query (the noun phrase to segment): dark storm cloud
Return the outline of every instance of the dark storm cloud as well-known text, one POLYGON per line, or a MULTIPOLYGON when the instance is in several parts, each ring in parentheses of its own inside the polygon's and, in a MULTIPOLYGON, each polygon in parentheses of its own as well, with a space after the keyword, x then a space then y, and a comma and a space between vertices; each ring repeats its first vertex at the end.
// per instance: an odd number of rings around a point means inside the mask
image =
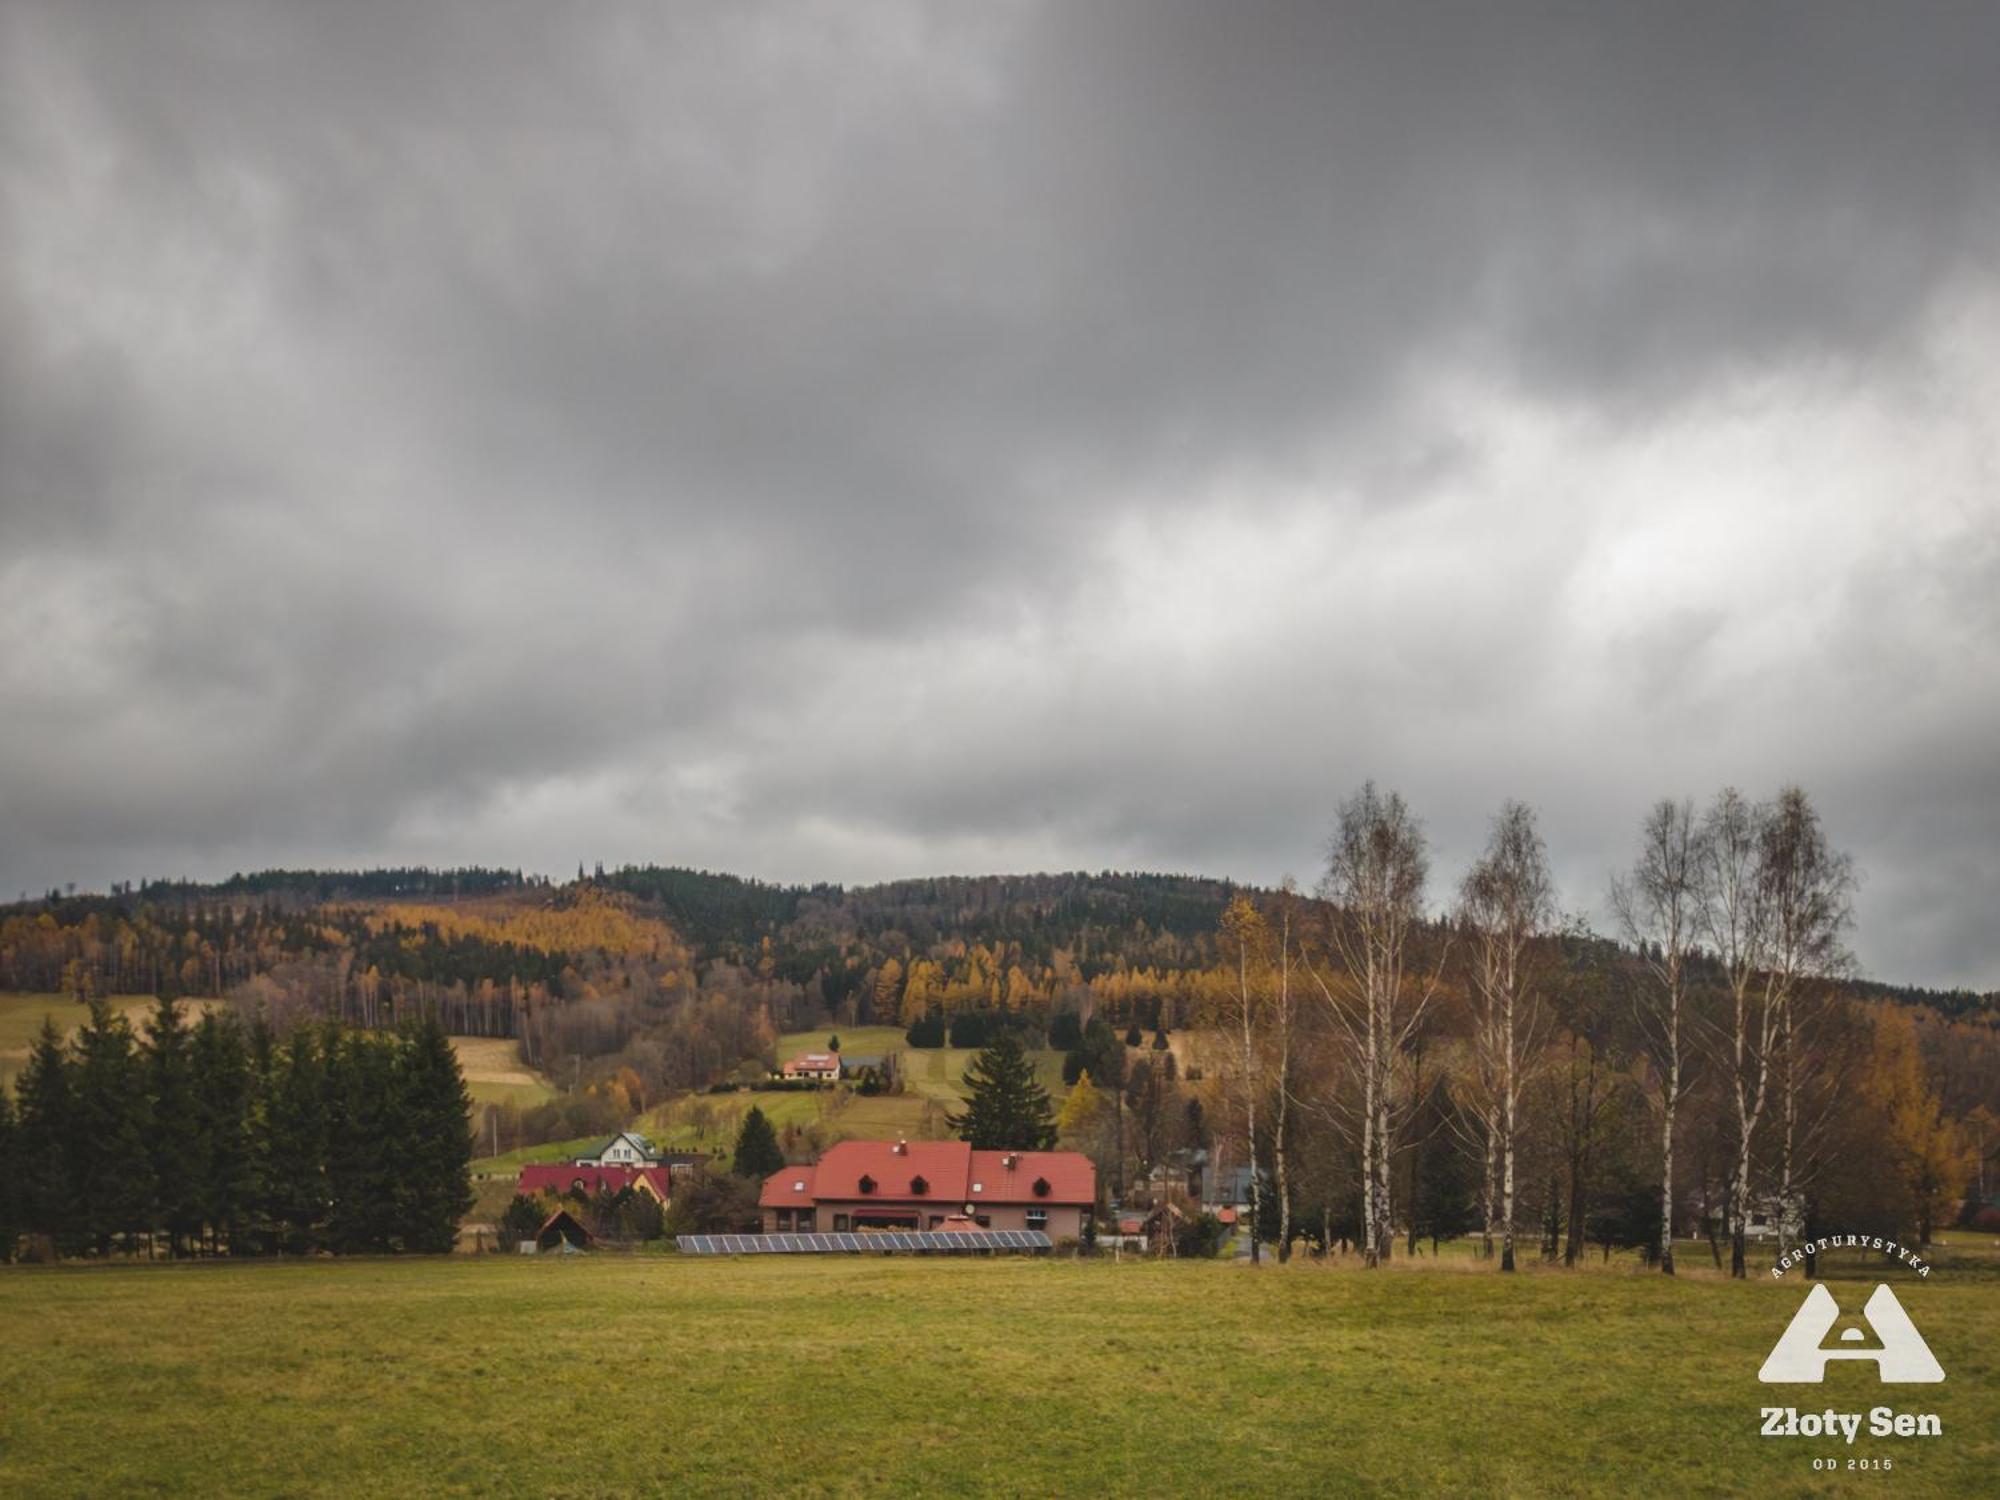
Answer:
POLYGON ((1333 802, 1365 774, 1403 785, 1429 816, 1443 883, 1510 793, 1543 806, 1571 905, 1591 909, 1650 797, 1804 778, 1870 873, 1859 948, 1891 976, 2000 984, 1997 853, 1994 450, 1999 24, 1978 7, 108 6, 7 4, 0 72, 0 567, 11 623, 0 639, 0 890, 271 861, 649 858, 843 880, 955 868, 1164 863, 1259 879, 1310 870, 1333 802))

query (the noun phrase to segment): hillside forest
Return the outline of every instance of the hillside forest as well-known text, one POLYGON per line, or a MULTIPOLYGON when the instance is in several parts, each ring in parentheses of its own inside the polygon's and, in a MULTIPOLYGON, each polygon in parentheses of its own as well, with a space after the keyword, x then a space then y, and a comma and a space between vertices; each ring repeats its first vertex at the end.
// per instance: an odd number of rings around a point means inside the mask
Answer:
POLYGON ((120 994, 216 1002, 277 1039, 340 1027, 385 1035, 430 1018, 453 1036, 512 1039, 522 1062, 561 1089, 547 1104, 492 1104, 474 1131, 516 1145, 590 1134, 676 1102, 768 1077, 785 1033, 893 1025, 912 1048, 977 1045, 1003 1030, 1062 1057, 1064 1143, 1093 1154, 1108 1197, 1129 1203, 1172 1194, 1192 1151, 1219 1165, 1251 1162, 1256 1215, 1269 1244, 1347 1244, 1372 1259, 1471 1233, 1503 1264, 1633 1247, 1672 1269, 1673 1236, 1704 1235, 1717 1261, 1737 1261, 1749 1226, 1767 1221, 1794 1238, 1816 1225, 1928 1238, 1940 1224, 1994 1210, 2000 1113, 2000 996, 1899 987, 1857 977, 1848 950, 1854 873, 1803 792, 1658 804, 1636 825, 1631 862, 1607 892, 1610 932, 1558 911, 1534 813, 1511 803, 1494 818, 1491 846, 1458 887, 1435 889, 1421 823, 1400 798, 1369 785, 1344 803, 1313 889, 1255 890, 1193 876, 1109 873, 937 878, 864 887, 785 886, 673 867, 581 868, 566 882, 496 868, 266 871, 212 884, 140 880, 100 893, 53 892, 0 908, 0 989, 91 1002, 120 994))

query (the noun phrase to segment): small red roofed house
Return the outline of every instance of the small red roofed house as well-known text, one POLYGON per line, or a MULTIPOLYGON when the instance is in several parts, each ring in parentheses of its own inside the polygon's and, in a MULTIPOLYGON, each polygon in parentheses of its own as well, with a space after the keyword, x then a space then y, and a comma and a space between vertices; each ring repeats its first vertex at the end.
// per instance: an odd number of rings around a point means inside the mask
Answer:
POLYGON ((576 1190, 589 1198, 603 1191, 614 1195, 627 1188, 653 1197, 664 1207, 671 1193, 670 1170, 666 1165, 642 1166, 611 1166, 559 1163, 525 1165, 520 1170, 518 1192, 530 1195, 545 1192, 560 1196, 576 1190))
POLYGON ((963 1141, 842 1141, 828 1148, 816 1165, 789 1167, 766 1178, 759 1196, 765 1232, 843 1232, 875 1229, 938 1230, 950 1219, 970 1219, 976 1228, 1043 1230, 1056 1240, 1081 1238, 1084 1222, 1095 1206, 1095 1166, 1081 1153, 977 1151, 963 1141))
POLYGON ((784 1078, 837 1083, 841 1076, 842 1063, 838 1054, 827 1052, 808 1052, 789 1060, 783 1064, 781 1071, 784 1078))

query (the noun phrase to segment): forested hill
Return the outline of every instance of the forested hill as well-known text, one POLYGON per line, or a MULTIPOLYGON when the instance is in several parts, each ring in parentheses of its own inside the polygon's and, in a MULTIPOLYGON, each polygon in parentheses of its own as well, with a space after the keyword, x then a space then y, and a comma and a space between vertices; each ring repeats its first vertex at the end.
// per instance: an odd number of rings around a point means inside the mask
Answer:
POLYGON ((416 1003, 445 1005, 454 1029, 485 1034, 520 1034, 527 1011, 550 1012, 581 1000, 619 1006, 619 1034, 690 995, 719 993, 768 1008, 775 1024, 810 1023, 839 1014, 898 1023, 935 1005, 1045 1006, 1093 989, 1111 999, 1185 998, 1194 973, 1215 967, 1217 926, 1233 886, 1187 876, 1119 873, 937 878, 858 888, 777 885, 687 869, 646 866, 591 872, 565 884, 494 868, 264 871, 212 883, 146 881, 91 894, 60 893, 0 908, 0 989, 77 993, 173 993, 303 1004, 369 1020, 416 1003))
MULTIPOLYGON (((1185 1016, 1225 974, 1217 927, 1235 886, 1199 876, 1109 872, 934 878, 860 887, 782 885, 682 868, 648 866, 594 871, 563 883, 495 868, 263 871, 209 884, 159 880, 0 906, 0 990, 231 995, 372 1019, 418 1004, 442 1004, 456 1031, 527 1037, 532 1014, 548 1025, 577 1002, 593 1003, 606 1041, 656 1025, 689 995, 719 995, 783 1028, 832 1018, 906 1025, 933 1007, 1057 1008, 1091 999, 1148 1021, 1185 1016)), ((1966 1020, 2000 1016, 1996 997, 1860 983, 1858 991, 1966 1020)))
POLYGON ((709 953, 745 953, 768 939, 788 948, 814 949, 856 941, 924 951, 940 943, 1018 945, 1023 958, 1047 964, 1058 949, 1115 955, 1148 938, 1200 939, 1213 935, 1234 887, 1226 882, 1190 876, 1116 872, 957 877, 907 880, 850 889, 829 885, 781 886, 685 869, 634 866, 599 877, 603 884, 654 904, 697 947, 709 953))

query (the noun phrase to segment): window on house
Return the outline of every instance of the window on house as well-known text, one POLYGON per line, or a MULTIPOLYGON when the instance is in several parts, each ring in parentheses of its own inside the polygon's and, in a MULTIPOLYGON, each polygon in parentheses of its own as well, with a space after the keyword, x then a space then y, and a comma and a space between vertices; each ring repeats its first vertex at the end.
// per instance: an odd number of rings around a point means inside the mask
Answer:
POLYGON ((799 1210, 796 1217, 796 1227, 799 1232, 811 1233, 815 1231, 815 1214, 809 1210, 799 1210))
POLYGON ((1029 1209, 1026 1213, 1026 1227, 1031 1230, 1045 1230, 1048 1222, 1048 1212, 1044 1209, 1029 1209))
POLYGON ((850 1232, 850 1216, 846 1214, 835 1214, 833 1222, 833 1231, 837 1233, 850 1232))

